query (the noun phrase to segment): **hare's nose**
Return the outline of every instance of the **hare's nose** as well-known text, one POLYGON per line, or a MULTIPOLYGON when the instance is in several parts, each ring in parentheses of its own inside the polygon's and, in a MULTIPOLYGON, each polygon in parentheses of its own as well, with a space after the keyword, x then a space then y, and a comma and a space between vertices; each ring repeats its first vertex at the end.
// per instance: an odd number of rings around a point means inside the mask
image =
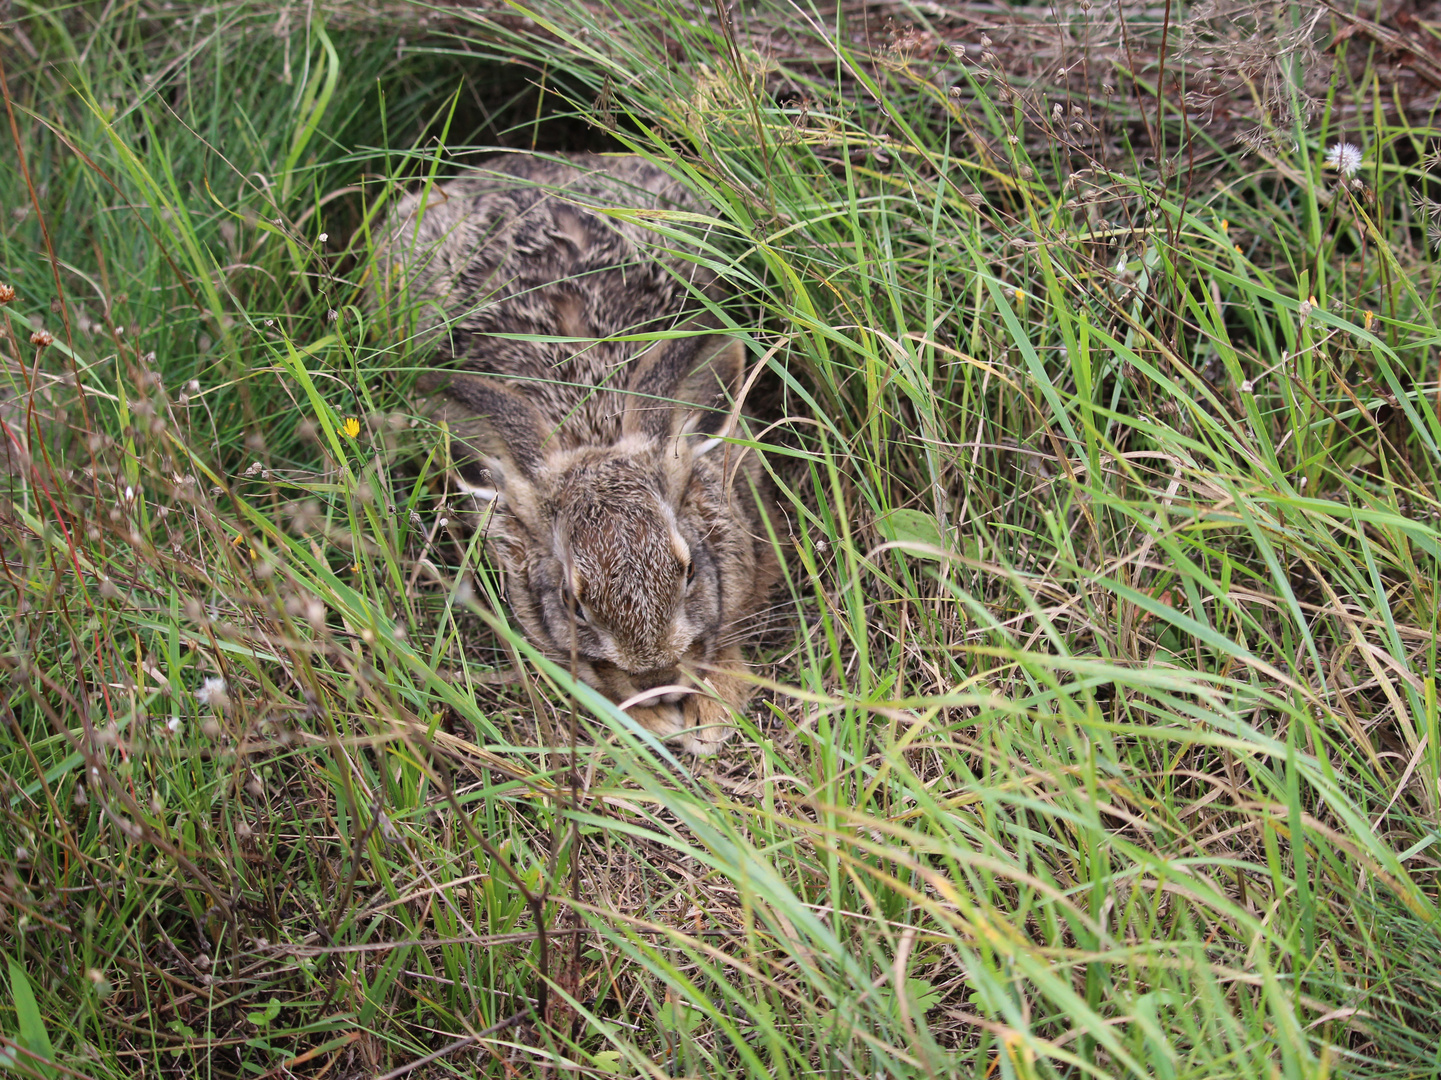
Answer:
MULTIPOLYGON (((677 667, 671 666, 632 673, 631 678, 638 689, 642 691, 664 686, 682 686, 687 684, 677 667)), ((655 701, 672 704, 680 701, 686 696, 682 693, 677 692, 656 696, 655 701)))

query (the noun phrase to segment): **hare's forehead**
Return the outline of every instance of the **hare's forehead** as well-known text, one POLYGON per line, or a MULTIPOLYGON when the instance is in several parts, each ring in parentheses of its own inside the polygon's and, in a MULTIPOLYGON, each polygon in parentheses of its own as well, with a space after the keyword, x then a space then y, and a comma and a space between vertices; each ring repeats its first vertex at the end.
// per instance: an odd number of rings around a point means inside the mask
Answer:
POLYGON ((636 574, 651 578, 672 574, 691 557, 667 489, 667 478, 654 462, 617 454, 600 457, 584 456, 565 471, 556 487, 555 552, 585 584, 600 584, 605 580, 628 579, 636 574))
POLYGON ((647 491, 635 498, 608 504, 600 501, 557 519, 556 548, 583 578, 597 584, 607 578, 672 574, 690 559, 689 546, 683 537, 673 510, 668 503, 653 492, 647 491))

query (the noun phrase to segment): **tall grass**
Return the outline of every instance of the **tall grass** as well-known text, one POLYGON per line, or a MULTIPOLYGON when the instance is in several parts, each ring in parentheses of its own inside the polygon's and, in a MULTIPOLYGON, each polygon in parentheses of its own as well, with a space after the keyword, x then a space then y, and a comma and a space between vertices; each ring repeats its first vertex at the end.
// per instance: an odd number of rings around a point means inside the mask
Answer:
MULTIPOLYGON (((1159 71, 1156 23, 1129 21, 1135 64, 1110 91, 1018 78, 1006 38, 916 24, 863 51, 853 27, 782 3, 728 15, 619 3, 522 8, 506 18, 408 9, 358 26, 296 9, 17 6, 5 57, 15 148, 1 163, 0 279, 20 294, 5 306, 3 695, 0 944, 10 996, 0 1003, 0 1065, 23 1075, 584 1075, 1421 1076, 1441 1072, 1437 670, 1437 257, 1425 234, 1440 168, 1429 118, 1397 119, 1356 57, 1316 110, 1293 109, 1254 152, 1151 91, 1192 73, 1183 54, 1159 71), (786 586, 759 649, 764 692, 718 760, 677 758, 533 651, 515 630, 444 473, 444 444, 408 399, 427 349, 364 299, 370 229, 395 191, 463 169, 479 142, 556 148, 569 137, 646 155, 689 182, 710 214, 654 221, 723 271, 737 299, 726 317, 769 371, 767 461, 784 496, 786 586), (1355 186, 1324 164, 1341 137, 1365 150, 1355 186)), ((1117 29, 1099 9, 1054 32, 1103 69, 1117 29)), ((1278 66, 1293 101, 1312 91, 1299 61, 1278 66)))

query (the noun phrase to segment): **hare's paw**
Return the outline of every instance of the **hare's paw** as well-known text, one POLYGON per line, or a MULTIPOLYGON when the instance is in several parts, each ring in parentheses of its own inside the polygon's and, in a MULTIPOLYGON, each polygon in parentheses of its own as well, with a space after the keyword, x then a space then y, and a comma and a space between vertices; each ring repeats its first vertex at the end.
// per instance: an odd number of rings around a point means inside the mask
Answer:
POLYGON ((715 754, 731 737, 735 731, 729 708, 725 702, 700 695, 689 695, 682 706, 685 718, 680 740, 681 747, 689 753, 699 756, 709 756, 715 754))
POLYGON ((680 707, 671 703, 653 706, 636 706, 627 710, 627 715, 645 729, 663 740, 679 734, 685 729, 687 722, 680 707))
POLYGON ((733 732, 728 710, 723 703, 696 695, 690 695, 683 705, 665 705, 632 707, 627 714, 648 731, 664 741, 672 742, 685 752, 698 756, 712 756, 729 738, 733 732))

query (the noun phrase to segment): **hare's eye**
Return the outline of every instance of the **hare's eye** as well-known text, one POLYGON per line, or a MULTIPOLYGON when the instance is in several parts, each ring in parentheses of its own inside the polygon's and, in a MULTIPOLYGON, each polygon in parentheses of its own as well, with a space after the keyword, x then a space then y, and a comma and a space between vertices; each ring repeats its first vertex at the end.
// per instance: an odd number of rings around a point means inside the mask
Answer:
POLYGON ((687 590, 691 587, 695 581, 696 571, 694 560, 692 559, 687 561, 685 573, 685 583, 687 590))
POLYGON ((581 623, 587 622, 587 617, 582 607, 576 600, 570 588, 562 584, 560 591, 560 598, 563 607, 572 614, 576 622, 581 623))

